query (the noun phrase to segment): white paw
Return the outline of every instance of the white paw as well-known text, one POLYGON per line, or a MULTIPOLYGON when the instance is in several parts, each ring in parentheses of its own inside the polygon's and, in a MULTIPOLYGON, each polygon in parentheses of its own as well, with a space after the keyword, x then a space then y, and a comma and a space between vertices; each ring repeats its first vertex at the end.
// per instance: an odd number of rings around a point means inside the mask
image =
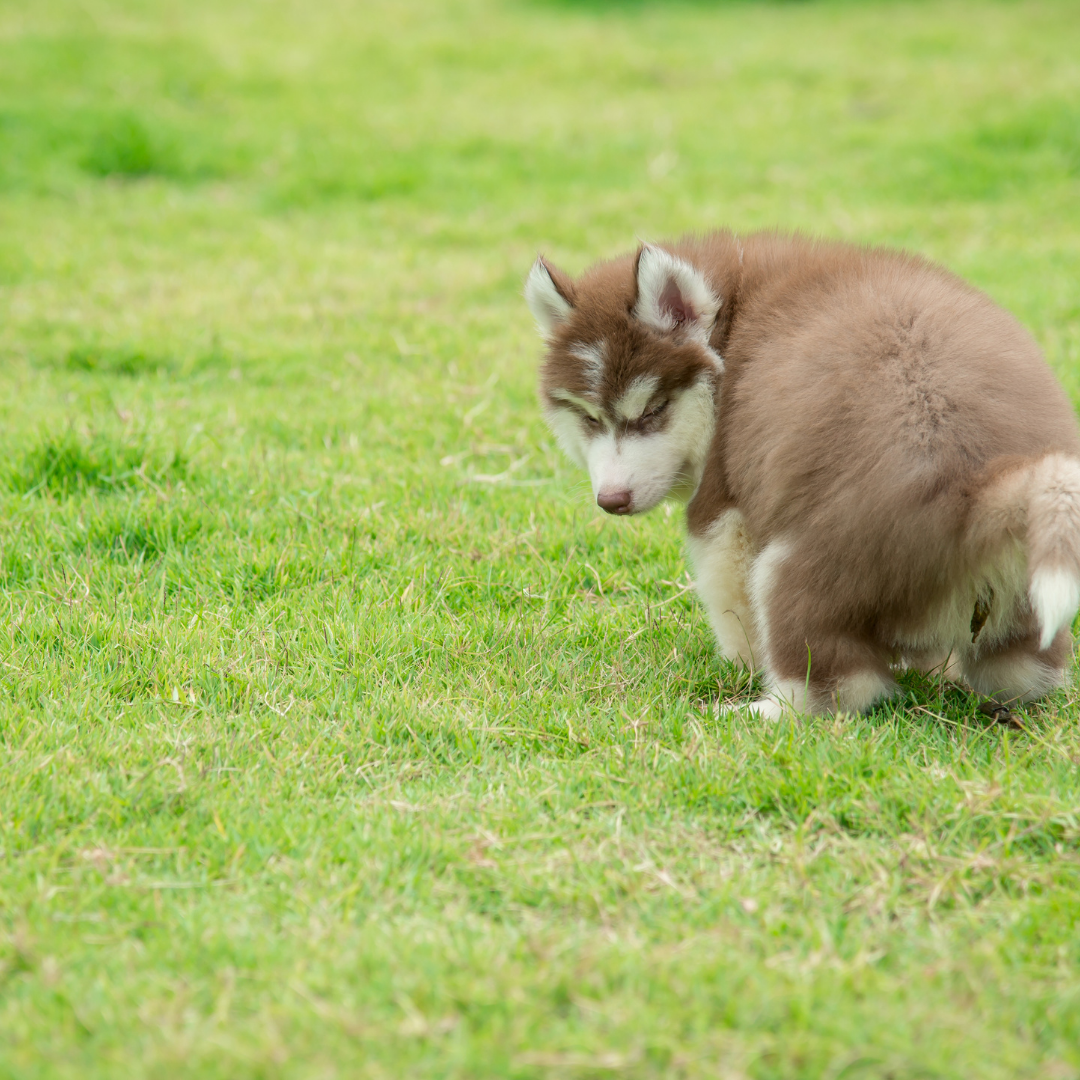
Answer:
POLYGON ((733 716, 746 716, 755 715, 758 719, 769 720, 778 719, 783 713, 786 706, 781 702, 769 697, 764 697, 750 703, 717 702, 716 713, 718 718, 733 716))
POLYGON ((786 709, 791 707, 772 697, 763 697, 743 707, 743 711, 753 714, 757 714, 762 720, 772 720, 780 718, 786 709))

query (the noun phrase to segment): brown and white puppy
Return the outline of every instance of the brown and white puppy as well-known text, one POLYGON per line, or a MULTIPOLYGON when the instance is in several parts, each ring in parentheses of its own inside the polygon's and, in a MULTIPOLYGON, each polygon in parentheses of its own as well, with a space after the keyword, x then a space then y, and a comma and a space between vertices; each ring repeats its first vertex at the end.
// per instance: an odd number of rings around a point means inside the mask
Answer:
POLYGON ((894 690, 896 667, 938 668, 1001 701, 1030 700, 1061 684, 1071 649, 1070 624, 1080 604, 1080 436, 1071 406, 1028 334, 989 299, 939 267, 913 256, 769 234, 742 237, 722 233, 656 246, 595 266, 573 281, 539 258, 526 283, 526 298, 548 346, 540 386, 546 418, 566 453, 589 472, 597 504, 614 515, 645 512, 669 495, 688 501, 689 548, 699 591, 724 656, 764 670, 768 694, 751 707, 769 717, 789 706, 801 711, 864 710, 894 690))

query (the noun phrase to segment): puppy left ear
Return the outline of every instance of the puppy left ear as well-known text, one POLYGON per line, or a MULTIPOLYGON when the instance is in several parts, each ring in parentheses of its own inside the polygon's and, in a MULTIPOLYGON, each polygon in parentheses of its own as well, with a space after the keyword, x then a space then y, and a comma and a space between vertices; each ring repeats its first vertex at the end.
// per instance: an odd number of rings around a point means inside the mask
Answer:
POLYGON ((558 328, 570 315, 573 309, 571 283, 560 271, 546 263, 542 257, 538 257, 529 274, 525 286, 525 298, 543 337, 549 340, 558 328))
POLYGON ((707 341, 721 304, 702 273, 693 266, 658 247, 646 244, 641 249, 636 266, 637 298, 633 311, 634 316, 654 329, 665 333, 684 328, 707 341))

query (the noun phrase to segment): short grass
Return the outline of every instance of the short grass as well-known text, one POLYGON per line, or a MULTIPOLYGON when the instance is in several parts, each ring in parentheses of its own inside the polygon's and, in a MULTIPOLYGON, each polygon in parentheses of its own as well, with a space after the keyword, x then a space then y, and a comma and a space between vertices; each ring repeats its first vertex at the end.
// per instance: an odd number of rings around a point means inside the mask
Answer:
POLYGON ((1028 323, 1073 395, 1080 394, 1080 8, 1072 0, 677 4, 523 0, 186 0, 0 0, 0 1069, 2 1077, 376 1077, 1067 1078, 1080 1076, 1080 701, 1067 692, 1028 712, 1021 732, 988 726, 958 689, 910 680, 905 698, 866 717, 764 724, 712 713, 713 702, 748 689, 716 656, 687 578, 677 511, 628 522, 602 518, 540 424, 533 391, 538 347, 519 289, 538 247, 572 271, 643 238, 720 225, 787 227, 922 250, 981 285, 1028 323))

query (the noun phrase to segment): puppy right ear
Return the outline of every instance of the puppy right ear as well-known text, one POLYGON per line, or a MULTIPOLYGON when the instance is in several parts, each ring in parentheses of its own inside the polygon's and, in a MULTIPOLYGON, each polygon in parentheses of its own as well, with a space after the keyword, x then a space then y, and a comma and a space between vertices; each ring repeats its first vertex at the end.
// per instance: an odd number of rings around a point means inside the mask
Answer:
POLYGON ((542 257, 538 257, 529 274, 525 286, 525 298, 543 337, 549 340, 559 327, 572 313, 572 287, 565 275, 547 264, 542 257))
POLYGON ((639 253, 636 270, 638 296, 633 312, 636 317, 662 334, 684 328, 707 342, 721 304, 701 271, 663 249, 646 243, 639 253))

